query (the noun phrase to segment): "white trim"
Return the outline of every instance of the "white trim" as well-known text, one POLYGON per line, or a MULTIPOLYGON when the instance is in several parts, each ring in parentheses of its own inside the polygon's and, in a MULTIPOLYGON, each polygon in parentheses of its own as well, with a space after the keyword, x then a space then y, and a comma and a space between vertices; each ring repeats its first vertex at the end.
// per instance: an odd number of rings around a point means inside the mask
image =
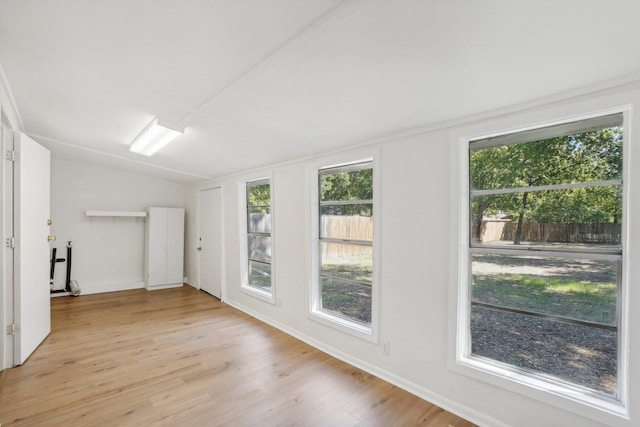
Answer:
POLYGON ((174 283, 172 284, 166 284, 151 286, 146 287, 147 290, 150 291, 165 289, 182 287, 184 283, 174 283))
POLYGON ((630 333, 629 306, 631 282, 630 267, 632 258, 630 247, 630 233, 631 213, 630 209, 631 191, 631 160, 633 133, 632 115, 633 110, 630 105, 620 109, 623 113, 623 130, 624 134, 623 145, 623 196, 621 236, 622 254, 622 276, 621 280, 622 288, 619 294, 619 304, 618 345, 618 378, 621 403, 626 409, 628 417, 630 403, 629 378, 630 371, 629 360, 630 333))
MULTIPOLYGON (((275 305, 276 301, 275 297, 273 293, 269 293, 259 288, 245 284, 243 283, 240 288, 240 291, 252 297, 270 304, 275 305)), ((245 278, 243 275, 243 281, 245 278)), ((273 281, 272 284, 273 287, 273 281)))
POLYGON ((622 179, 613 179, 615 180, 597 181, 590 181, 578 183, 541 185, 539 186, 515 187, 495 189, 470 190, 470 196, 478 196, 493 195, 529 192, 529 193, 543 191, 572 189, 596 187, 622 185, 622 179))
MULTIPOLYGON (((628 322, 629 270, 628 234, 627 229, 630 217, 628 202, 630 191, 628 184, 630 180, 630 136, 632 127, 630 123, 631 105, 618 102, 617 106, 593 109, 590 113, 554 119, 554 108, 550 108, 542 114, 542 119, 525 127, 505 128, 495 131, 504 122, 511 123, 520 119, 520 124, 531 119, 517 115, 494 120, 483 124, 480 132, 469 132, 471 125, 464 129, 452 130, 449 136, 452 140, 451 161, 452 169, 451 180, 452 208, 457 221, 452 221, 450 229, 452 241, 459 243, 451 251, 451 270, 454 281, 450 290, 450 320, 455 319, 447 364, 450 370, 481 380, 492 385, 512 391, 574 413, 606 423, 611 423, 611 415, 623 419, 629 419, 627 376, 629 372, 627 359, 629 342, 628 322), (623 342, 618 354, 618 387, 620 403, 584 391, 579 387, 566 386, 556 382, 543 380, 540 375, 528 375, 516 370, 510 370, 470 357, 469 310, 470 299, 468 282, 469 256, 469 221, 467 215, 469 208, 469 182, 468 171, 470 142, 492 136, 577 120, 583 120, 615 113, 624 113, 623 178, 623 219, 622 230, 623 264, 621 322, 618 333, 623 342)), ((588 111, 590 107, 612 100, 590 100, 584 105, 570 105, 572 110, 588 111)), ((540 117, 539 111, 535 116, 540 117)))
POLYGON ((593 250, 578 248, 572 251, 567 249, 555 250, 552 248, 529 246, 520 247, 504 245, 479 245, 473 244, 468 248, 472 254, 493 254, 524 257, 555 257, 571 259, 587 259, 613 261, 621 260, 621 250, 617 249, 612 251, 593 249, 593 250))
POLYGON ((308 318, 312 320, 354 336, 377 344, 379 340, 379 322, 380 286, 381 280, 379 254, 381 245, 380 186, 380 172, 381 174, 379 148, 368 148, 315 159, 307 168, 307 205, 309 209, 307 229, 311 244, 309 250, 309 283, 310 289, 308 318), (371 312, 371 323, 369 327, 319 309, 320 304, 319 283, 319 251, 318 247, 319 233, 317 225, 319 221, 318 202, 319 198, 318 187, 318 174, 319 170, 351 164, 370 162, 373 172, 373 211, 376 212, 374 219, 373 266, 371 312))
POLYGON ((186 285, 188 285, 198 290, 200 290, 200 287, 196 284, 191 281, 187 280, 185 280, 184 283, 186 285))
POLYGON ((469 148, 471 152, 494 147, 511 145, 544 140, 551 138, 587 132, 600 129, 621 126, 623 121, 623 113, 616 113, 611 115, 603 115, 583 120, 566 122, 550 126, 537 127, 512 133, 498 135, 483 139, 470 141, 469 148))
MULTIPOLYGON (((539 377, 520 373, 515 370, 509 370, 500 367, 496 364, 484 362, 473 358, 465 358, 457 361, 457 366, 449 366, 454 371, 488 383, 500 386, 514 392, 527 395, 527 396, 564 409, 569 410, 585 417, 585 406, 597 410, 603 413, 626 419, 630 418, 627 410, 609 399, 596 397, 596 394, 586 393, 576 388, 543 379, 539 377), (578 405, 560 405, 559 401, 565 400, 578 405), (522 392, 521 387, 530 390, 526 393, 522 392), (497 384, 500 382, 505 384, 497 384)), ((600 419, 602 417, 590 416, 589 418, 600 419)))
POLYGON ((133 282, 131 283, 112 284, 92 285, 87 285, 79 282, 81 292, 80 296, 85 295, 113 292, 128 290, 139 289, 145 289, 145 282, 133 282))
MULTIPOLYGON (((14 249, 7 248, 4 243, 0 248, 0 309, 2 313, 0 317, 0 331, 6 331, 6 327, 14 322, 14 249)), ((0 216, 0 234, 2 243, 14 237, 14 164, 3 159, 0 171, 1 182, 0 187, 0 216)), ((14 366, 14 336, 2 332, 0 340, 0 371, 14 366)), ((2 122, 2 116, 6 117, 6 123, 1 123, 0 128, 0 150, 4 152, 14 149, 14 132, 5 108, 0 102, 0 122, 2 122)))

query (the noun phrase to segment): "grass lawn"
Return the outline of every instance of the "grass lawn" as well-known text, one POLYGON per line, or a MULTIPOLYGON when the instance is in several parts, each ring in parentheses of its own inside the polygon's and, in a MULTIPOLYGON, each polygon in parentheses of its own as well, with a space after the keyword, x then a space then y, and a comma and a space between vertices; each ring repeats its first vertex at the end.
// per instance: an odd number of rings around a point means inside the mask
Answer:
POLYGON ((322 272, 333 277, 321 277, 321 289, 322 307, 335 313, 352 319, 355 319, 365 324, 370 324, 371 320, 371 294, 372 266, 368 264, 341 263, 339 264, 323 264, 322 268, 322 272), (353 281, 360 282, 360 284, 343 281, 339 279, 347 279, 353 281))
POLYGON ((540 313, 614 326, 616 322, 616 295, 617 291, 615 283, 594 283, 575 280, 511 274, 499 274, 488 276, 475 276, 473 284, 473 300, 475 301, 540 313))

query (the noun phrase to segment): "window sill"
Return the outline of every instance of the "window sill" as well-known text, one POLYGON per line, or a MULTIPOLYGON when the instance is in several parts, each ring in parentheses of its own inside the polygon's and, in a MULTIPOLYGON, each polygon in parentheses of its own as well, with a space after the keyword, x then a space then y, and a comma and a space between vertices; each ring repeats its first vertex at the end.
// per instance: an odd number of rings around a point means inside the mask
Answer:
POLYGON ((528 375, 515 369, 508 369, 485 360, 473 357, 464 357, 453 363, 449 363, 449 368, 453 371, 485 382, 495 386, 515 392, 530 398, 542 401, 546 403, 577 414, 585 416, 587 411, 593 410, 589 417, 607 423, 611 422, 611 415, 625 419, 629 419, 628 411, 623 402, 604 396, 598 396, 595 392, 591 393, 578 387, 572 387, 559 381, 547 380, 534 375, 528 375))
POLYGON ((241 285, 241 291, 246 294, 265 302, 276 306, 276 301, 275 297, 272 292, 267 292, 262 290, 258 288, 247 285, 241 285))
POLYGON ((377 336, 373 332, 372 327, 365 326, 331 314, 320 310, 312 310, 309 314, 310 319, 345 333, 365 340, 370 342, 377 343, 377 336))

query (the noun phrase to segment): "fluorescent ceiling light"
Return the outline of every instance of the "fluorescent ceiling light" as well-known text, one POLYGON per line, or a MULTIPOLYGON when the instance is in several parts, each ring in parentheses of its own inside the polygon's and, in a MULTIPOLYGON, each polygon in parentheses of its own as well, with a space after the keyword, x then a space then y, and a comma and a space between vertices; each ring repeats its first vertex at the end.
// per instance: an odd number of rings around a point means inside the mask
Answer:
POLYGON ((150 156, 168 144, 185 131, 183 130, 179 130, 160 122, 155 117, 150 124, 138 135, 130 145, 130 151, 147 156, 150 156))

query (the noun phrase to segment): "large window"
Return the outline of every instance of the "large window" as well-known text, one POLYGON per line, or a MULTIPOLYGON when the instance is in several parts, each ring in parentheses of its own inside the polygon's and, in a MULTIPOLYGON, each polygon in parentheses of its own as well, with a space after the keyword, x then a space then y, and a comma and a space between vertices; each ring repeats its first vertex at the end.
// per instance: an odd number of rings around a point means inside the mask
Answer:
POLYGON ((622 113, 602 117, 469 142, 469 262, 467 330, 466 355, 471 359, 559 386, 615 402, 621 399, 621 332, 623 233, 623 138, 622 113))
POLYGON ((318 173, 318 255, 318 276, 314 311, 328 318, 357 327, 362 330, 371 332, 372 312, 374 213, 373 208, 373 167, 371 162, 359 163, 321 169, 318 173))
POLYGON ((271 202, 271 188, 269 179, 254 180, 246 183, 246 214, 247 258, 247 286, 252 289, 268 295, 272 295, 272 225, 271 202))

